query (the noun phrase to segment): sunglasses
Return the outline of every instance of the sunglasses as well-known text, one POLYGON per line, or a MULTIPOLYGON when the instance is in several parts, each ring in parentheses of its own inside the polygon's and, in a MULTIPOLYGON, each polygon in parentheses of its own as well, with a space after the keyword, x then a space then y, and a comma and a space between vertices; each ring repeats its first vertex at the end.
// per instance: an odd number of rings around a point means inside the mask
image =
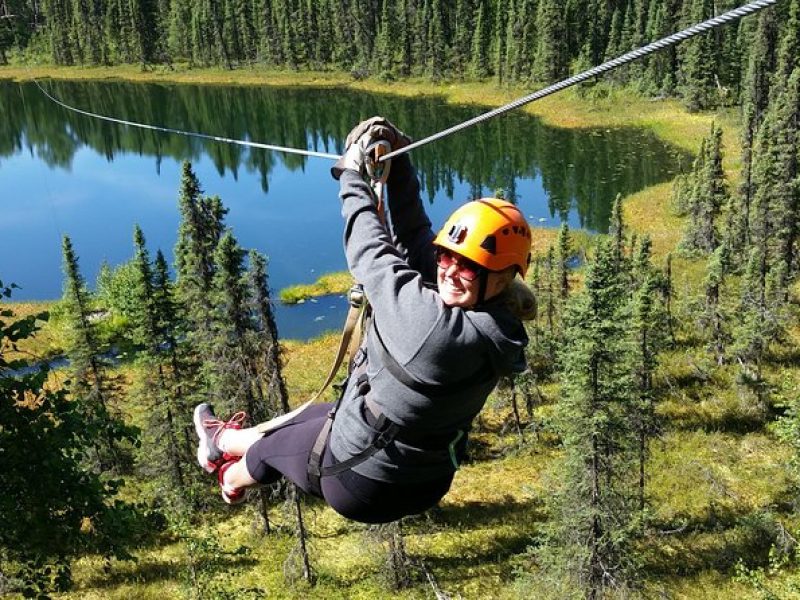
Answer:
POLYGON ((439 267, 445 270, 455 264, 457 267, 457 273, 460 278, 467 281, 474 281, 485 269, 473 261, 451 251, 445 248, 440 247, 436 249, 436 262, 439 267))

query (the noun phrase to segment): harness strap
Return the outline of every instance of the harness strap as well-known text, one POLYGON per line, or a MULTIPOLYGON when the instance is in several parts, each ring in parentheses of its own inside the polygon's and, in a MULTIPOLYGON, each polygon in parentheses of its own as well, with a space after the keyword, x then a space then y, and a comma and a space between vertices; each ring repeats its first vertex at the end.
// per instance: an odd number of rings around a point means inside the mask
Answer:
MULTIPOLYGON (((324 454, 335 417, 344 395, 345 388, 343 388, 342 393, 337 401, 328 414, 327 418, 316 439, 309 456, 307 471, 309 482, 313 492, 322 496, 321 485, 321 478, 325 476, 337 475, 365 461, 372 456, 389 445, 395 438, 400 430, 400 426, 390 420, 381 413, 375 426, 379 433, 367 447, 357 454, 342 462, 326 467, 322 466, 324 454)), ((365 372, 357 380, 358 387, 368 389, 369 383, 365 372)))
POLYGON ((317 400, 321 396, 331 383, 335 377, 348 351, 352 354, 354 339, 360 339, 360 331, 366 304, 363 288, 360 284, 354 284, 348 293, 350 305, 340 340, 336 356, 328 375, 325 381, 319 390, 311 399, 308 403, 312 403, 317 400), (358 330, 359 335, 352 335, 358 330))
POLYGON ((466 378, 445 385, 439 384, 431 384, 420 381, 414 377, 396 361, 387 348, 379 332, 375 319, 372 319, 372 326, 378 342, 377 346, 380 350, 382 363, 393 377, 409 388, 431 399, 435 398, 455 395, 482 383, 488 383, 494 375, 489 367, 474 372, 466 378))

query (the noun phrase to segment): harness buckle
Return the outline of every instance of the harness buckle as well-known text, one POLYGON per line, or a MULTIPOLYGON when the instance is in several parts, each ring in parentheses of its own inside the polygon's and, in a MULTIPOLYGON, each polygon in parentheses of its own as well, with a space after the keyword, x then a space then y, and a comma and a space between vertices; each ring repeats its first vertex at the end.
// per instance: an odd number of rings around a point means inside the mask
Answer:
POLYGON ((391 421, 388 426, 381 430, 377 437, 373 440, 372 446, 378 450, 381 450, 387 447, 396 437, 399 427, 391 421))
POLYGON ((360 308, 363 304, 365 299, 365 295, 364 290, 362 285, 356 282, 350 289, 348 293, 348 298, 350 305, 354 308, 360 308))

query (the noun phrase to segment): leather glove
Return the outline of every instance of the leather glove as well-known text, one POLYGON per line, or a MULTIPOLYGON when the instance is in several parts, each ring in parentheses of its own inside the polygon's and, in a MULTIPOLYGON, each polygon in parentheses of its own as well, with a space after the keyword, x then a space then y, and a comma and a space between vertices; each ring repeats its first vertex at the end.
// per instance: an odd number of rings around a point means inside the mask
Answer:
POLYGON ((365 171, 366 155, 368 147, 378 141, 383 140, 388 141, 393 151, 410 144, 410 138, 383 117, 376 116, 363 121, 354 127, 348 135, 345 142, 346 152, 332 167, 331 172, 334 179, 338 180, 343 170, 348 169, 354 170, 363 175, 365 171))

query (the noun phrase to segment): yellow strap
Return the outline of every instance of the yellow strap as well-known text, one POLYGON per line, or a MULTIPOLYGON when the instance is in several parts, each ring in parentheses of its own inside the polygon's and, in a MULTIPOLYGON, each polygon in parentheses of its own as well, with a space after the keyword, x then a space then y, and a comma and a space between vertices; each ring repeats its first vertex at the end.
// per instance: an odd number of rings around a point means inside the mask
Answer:
POLYGON ((326 379, 319 391, 311 398, 310 402, 316 401, 323 393, 334 379, 348 351, 353 333, 361 320, 361 316, 364 311, 364 304, 357 306, 351 303, 343 330, 335 359, 326 379))
POLYGON ((263 434, 276 429, 299 414, 320 397, 329 386, 335 377, 354 338, 353 333, 360 324, 363 317, 366 301, 364 300, 359 306, 351 302, 346 321, 342 333, 336 357, 324 384, 312 398, 292 411, 279 416, 268 421, 257 424, 255 428, 263 434))
MULTIPOLYGON (((306 408, 321 397, 336 376, 346 355, 353 356, 361 344, 365 317, 367 310, 368 302, 360 285, 356 283, 351 289, 349 295, 350 305, 335 359, 325 381, 319 390, 306 402, 290 412, 279 416, 269 421, 261 423, 255 426, 257 430, 264 434, 275 429, 302 412, 306 408), (360 298, 356 300, 353 294, 360 294, 360 298)), ((389 170, 389 163, 383 167, 382 178, 373 181, 373 190, 376 196, 378 214, 381 221, 385 222, 384 200, 385 190, 385 183, 389 170)), ((385 149, 382 145, 375 149, 377 157, 391 149, 387 144, 385 149)))

